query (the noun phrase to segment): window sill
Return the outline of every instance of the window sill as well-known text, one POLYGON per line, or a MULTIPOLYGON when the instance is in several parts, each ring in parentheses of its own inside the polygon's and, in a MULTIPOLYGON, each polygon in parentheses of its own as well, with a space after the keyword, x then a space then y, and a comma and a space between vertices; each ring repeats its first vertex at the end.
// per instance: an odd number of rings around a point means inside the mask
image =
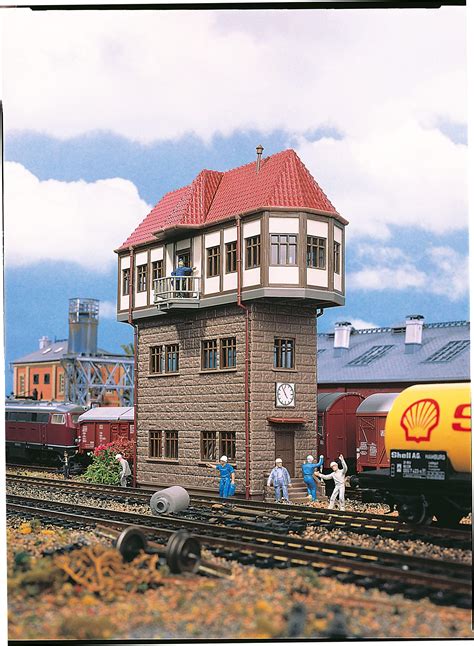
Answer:
POLYGON ((199 374, 211 374, 226 373, 230 372, 230 373, 234 372, 234 373, 238 371, 238 369, 236 368, 224 368, 222 369, 213 369, 201 370, 200 369, 199 374))
MULTIPOLYGON (((205 467, 209 469, 212 468, 210 467, 209 467, 207 462, 199 461, 201 462, 198 462, 197 466, 201 467, 205 467)), ((232 462, 228 461, 228 465, 229 463, 235 470, 236 468, 236 462, 232 462)), ((209 461, 214 465, 218 464, 218 460, 214 461, 209 461)), ((215 469, 215 466, 212 467, 213 468, 215 469)))
POLYGON ((171 373, 162 373, 150 374, 149 373, 148 378, 156 378, 169 377, 180 376, 180 373, 178 372, 175 372, 171 373))
POLYGON ((179 463, 179 459, 165 458, 148 458, 147 457, 146 462, 158 463, 163 464, 175 464, 175 465, 179 463))
POLYGON ((290 369, 286 368, 272 368, 272 372, 277 372, 292 373, 296 373, 299 371, 295 368, 290 369))

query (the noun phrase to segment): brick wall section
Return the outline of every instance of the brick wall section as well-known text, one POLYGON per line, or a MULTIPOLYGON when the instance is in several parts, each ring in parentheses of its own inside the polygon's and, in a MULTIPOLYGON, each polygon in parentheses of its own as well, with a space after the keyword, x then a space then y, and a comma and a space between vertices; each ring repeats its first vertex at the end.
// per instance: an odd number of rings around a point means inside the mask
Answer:
POLYGON ((314 306, 300 304, 286 305, 259 302, 252 305, 251 327, 251 491, 258 493, 262 492, 263 473, 274 467, 275 453, 275 433, 289 430, 294 432, 295 450, 295 477, 301 477, 299 466, 308 454, 315 451, 317 406, 316 398, 316 323, 314 306), (273 370, 274 337, 295 339, 295 371, 273 370), (296 404, 294 408, 276 408, 275 403, 275 382, 288 382, 295 383, 296 393, 296 404), (270 424, 267 420, 268 416, 277 417, 304 417, 307 421, 306 425, 280 425, 270 424))
MULTIPOLYGON (((237 491, 243 493, 245 489, 245 435, 244 402, 245 314, 235 304, 187 312, 183 311, 138 322, 138 372, 137 477, 139 481, 164 482, 198 488, 218 488, 218 479, 210 469, 200 463, 200 430, 236 431, 237 491), (237 340, 237 370, 232 372, 216 372, 201 374, 201 341, 207 339, 235 336, 237 340), (180 370, 177 376, 149 376, 149 346, 176 343, 180 344, 180 370), (149 460, 149 430, 179 430, 179 460, 175 462, 149 460)), ((273 467, 275 456, 274 428, 267 421, 268 416, 301 416, 308 419, 308 423, 295 429, 295 459, 298 466, 310 450, 314 451, 316 431, 316 331, 314 307, 304 305, 290 306, 259 302, 251 304, 250 341, 251 374, 250 380, 251 494, 262 495, 263 472, 273 467), (275 336, 292 337, 296 340, 296 372, 273 371, 273 348, 275 336), (275 381, 296 382, 296 407, 292 409, 275 408, 275 381)))

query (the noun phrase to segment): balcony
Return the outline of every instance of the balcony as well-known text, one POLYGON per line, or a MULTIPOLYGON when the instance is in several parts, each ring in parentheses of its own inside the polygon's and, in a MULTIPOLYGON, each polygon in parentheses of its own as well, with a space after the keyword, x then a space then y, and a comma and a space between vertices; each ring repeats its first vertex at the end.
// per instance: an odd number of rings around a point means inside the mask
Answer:
POLYGON ((195 308, 199 307, 200 293, 200 278, 192 276, 182 277, 171 276, 171 277, 160 278, 154 281, 153 285, 154 295, 154 303, 160 310, 175 309, 195 308))

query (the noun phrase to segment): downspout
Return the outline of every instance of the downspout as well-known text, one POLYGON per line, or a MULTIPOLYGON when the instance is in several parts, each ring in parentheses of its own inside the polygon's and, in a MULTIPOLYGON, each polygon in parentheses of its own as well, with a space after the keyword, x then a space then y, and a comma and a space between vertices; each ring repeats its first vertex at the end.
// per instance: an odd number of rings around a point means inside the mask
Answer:
MULTIPOLYGON (((318 420, 319 412, 317 408, 316 413, 316 451, 318 459, 321 452, 320 442, 320 438, 318 434, 318 420)), ((317 339, 317 319, 324 314, 324 308, 316 308, 316 341, 317 339)), ((316 380, 316 408, 317 406, 318 383, 316 380)), ((318 373, 318 367, 316 363, 316 377, 318 373)), ((317 344, 316 346, 316 361, 317 363, 317 344)))
POLYGON ((137 420, 137 358, 138 330, 137 325, 133 323, 133 307, 134 285, 134 260, 133 245, 130 248, 130 268, 129 293, 128 324, 134 328, 134 388, 133 397, 134 419, 134 431, 135 438, 133 450, 133 463, 132 486, 136 487, 137 454, 137 441, 138 437, 137 420))
POLYGON ((244 382, 245 399, 244 402, 245 428, 245 457, 246 465, 245 488, 245 498, 250 499, 250 381, 249 377, 250 369, 249 327, 250 315, 250 309, 242 303, 242 261, 241 220, 240 215, 236 215, 237 235, 237 304, 245 313, 245 359, 244 382))

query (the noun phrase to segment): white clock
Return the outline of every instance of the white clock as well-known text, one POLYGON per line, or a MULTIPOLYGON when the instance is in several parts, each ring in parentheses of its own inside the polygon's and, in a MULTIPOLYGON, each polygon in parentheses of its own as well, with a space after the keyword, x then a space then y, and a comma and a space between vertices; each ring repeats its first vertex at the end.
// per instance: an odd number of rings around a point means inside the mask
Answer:
POLYGON ((285 383, 277 382, 276 385, 276 407, 295 407, 295 384, 286 382, 285 383))

